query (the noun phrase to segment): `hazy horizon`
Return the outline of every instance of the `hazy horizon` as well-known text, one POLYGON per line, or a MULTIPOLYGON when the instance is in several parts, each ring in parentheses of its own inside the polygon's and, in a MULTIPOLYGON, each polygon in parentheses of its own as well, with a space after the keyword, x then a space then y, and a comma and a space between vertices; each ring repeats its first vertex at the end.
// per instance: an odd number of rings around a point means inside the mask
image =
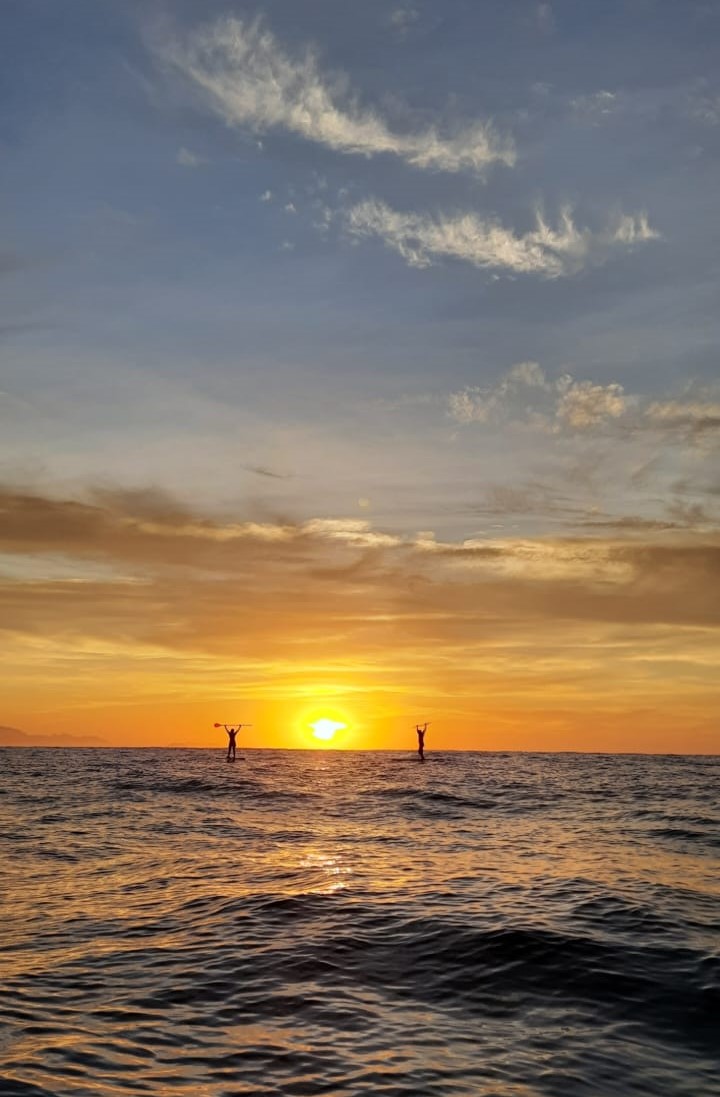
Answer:
MULTIPOLYGON (((426 752, 426 760, 434 754, 441 755, 449 753, 480 754, 545 754, 549 755, 572 754, 607 756, 666 757, 714 758, 718 753, 631 751, 595 751, 572 749, 549 751, 540 749, 528 750, 517 750, 497 748, 462 748, 441 746, 426 752)), ((150 743, 132 746, 121 744, 107 744, 95 743, 87 744, 62 742, 58 743, 22 743, 0 742, 0 749, 70 750, 201 750, 210 751, 225 755, 226 743, 201 745, 185 744, 158 744, 150 743)), ((407 747, 377 747, 299 746, 290 747, 254 746, 238 745, 238 759, 244 751, 309 751, 320 754, 351 753, 377 753, 408 754, 414 757, 416 753, 415 744, 409 743, 407 747)))

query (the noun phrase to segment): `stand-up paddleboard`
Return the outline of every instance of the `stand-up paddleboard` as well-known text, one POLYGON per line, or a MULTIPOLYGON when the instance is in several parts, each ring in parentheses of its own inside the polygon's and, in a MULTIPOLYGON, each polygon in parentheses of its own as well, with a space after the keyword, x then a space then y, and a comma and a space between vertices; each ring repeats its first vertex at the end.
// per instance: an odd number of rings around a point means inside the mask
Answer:
POLYGON ((245 724, 238 722, 227 723, 215 722, 213 727, 218 728, 223 727, 226 731, 229 737, 228 750, 228 754, 226 758, 226 763, 232 763, 236 761, 235 749, 235 745, 236 736, 242 728, 252 726, 251 724, 245 724))
POLYGON ((430 723, 429 721, 425 721, 422 725, 418 724, 415 725, 415 730, 418 737, 418 750, 419 760, 422 764, 425 762, 424 749, 424 738, 430 723))

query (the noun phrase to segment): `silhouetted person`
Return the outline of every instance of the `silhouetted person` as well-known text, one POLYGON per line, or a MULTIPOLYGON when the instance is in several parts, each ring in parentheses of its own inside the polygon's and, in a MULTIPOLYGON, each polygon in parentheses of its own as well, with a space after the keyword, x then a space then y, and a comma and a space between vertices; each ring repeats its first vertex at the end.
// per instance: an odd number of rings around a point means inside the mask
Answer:
POLYGON ((424 762, 424 738, 428 724, 426 723, 421 727, 416 725, 416 730, 418 737, 418 752, 420 760, 424 762))
POLYGON ((225 729, 228 735, 229 740, 228 744, 227 761, 235 761, 236 753, 236 736, 239 728, 229 727, 225 725, 225 729))

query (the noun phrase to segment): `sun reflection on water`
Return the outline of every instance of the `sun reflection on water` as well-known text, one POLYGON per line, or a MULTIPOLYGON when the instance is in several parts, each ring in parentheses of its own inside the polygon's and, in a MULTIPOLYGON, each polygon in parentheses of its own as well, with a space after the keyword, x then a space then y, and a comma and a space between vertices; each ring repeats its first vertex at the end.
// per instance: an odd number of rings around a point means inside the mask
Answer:
POLYGON ((348 886, 348 879, 353 873, 352 867, 346 863, 342 863, 337 857, 317 851, 308 851, 301 859, 299 863, 300 867, 312 874, 314 878, 310 887, 305 890, 315 894, 331 894, 344 889, 348 886))

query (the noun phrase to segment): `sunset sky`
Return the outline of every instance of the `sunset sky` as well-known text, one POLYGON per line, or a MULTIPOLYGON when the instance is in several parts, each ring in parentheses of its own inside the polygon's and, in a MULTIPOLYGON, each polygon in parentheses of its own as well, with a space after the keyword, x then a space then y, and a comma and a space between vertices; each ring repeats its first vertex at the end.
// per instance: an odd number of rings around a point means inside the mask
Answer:
POLYGON ((2 4, 0 130, 0 742, 223 746, 213 722, 249 722, 238 745, 414 748, 414 723, 430 721, 426 748, 710 752, 720 751, 720 293, 720 5, 704 0, 551 0, 266 0, 260 3, 207 0, 7 0, 2 4), (329 743, 314 739, 309 724, 322 719, 345 725, 329 743))

